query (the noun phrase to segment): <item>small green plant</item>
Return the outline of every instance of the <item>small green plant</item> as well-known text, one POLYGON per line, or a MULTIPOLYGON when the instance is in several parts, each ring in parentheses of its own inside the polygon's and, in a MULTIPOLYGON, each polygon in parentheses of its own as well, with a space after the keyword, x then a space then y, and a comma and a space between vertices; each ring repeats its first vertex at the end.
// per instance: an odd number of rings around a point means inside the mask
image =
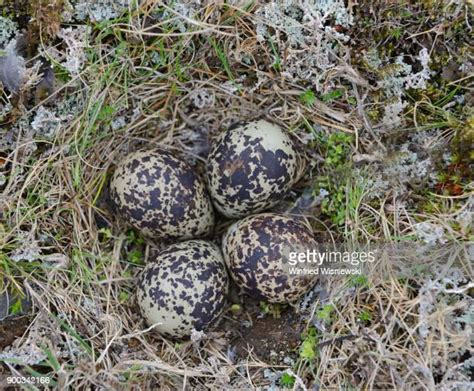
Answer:
POLYGON ((127 261, 135 265, 143 265, 144 261, 143 246, 145 242, 143 238, 137 234, 134 230, 129 230, 127 233, 127 242, 129 250, 127 251, 127 255, 126 257, 127 261))
POLYGON ((269 314, 275 318, 280 318, 281 314, 281 310, 282 308, 280 304, 274 304, 268 303, 261 301, 260 303, 260 307, 261 311, 265 314, 269 314))
MULTIPOLYGON (((316 103, 317 99, 317 98, 314 92, 310 89, 309 89, 299 96, 300 102, 307 106, 311 107, 312 106, 316 103)), ((321 101, 325 103, 328 103, 338 99, 343 96, 343 90, 337 89, 335 90, 329 91, 329 92, 320 96, 321 101)))
POLYGON ((235 79, 233 75, 225 49, 221 47, 215 39, 211 39, 211 44, 216 54, 223 66, 226 73, 230 80, 234 80, 235 79))
POLYGON ((109 228, 102 228, 98 230, 98 233, 102 235, 103 240, 101 241, 106 241, 112 238, 113 238, 112 230, 109 228))
POLYGON ((124 291, 120 291, 118 300, 119 298, 120 303, 123 303, 127 302, 130 296, 130 294, 128 292, 124 291))
POLYGON ((366 322, 370 322, 372 319, 372 315, 369 311, 365 310, 362 310, 359 315, 359 320, 365 323, 366 322))
POLYGON ((295 381, 296 380, 294 376, 286 372, 284 373, 283 373, 280 379, 280 385, 286 388, 293 388, 295 381))
POLYGON ((127 233, 127 241, 130 243, 138 245, 141 245, 145 243, 144 239, 137 234, 134 230, 129 230, 127 233))
POLYGON ((335 309, 335 307, 331 304, 326 304, 321 309, 316 312, 316 318, 325 322, 326 323, 330 323, 333 319, 333 313, 335 309))
POLYGON ((11 315, 15 315, 21 313, 22 311, 22 302, 21 298, 18 298, 15 302, 10 305, 9 311, 11 315))
POLYGON ((232 305, 230 309, 232 313, 232 314, 237 315, 241 313, 242 312, 242 308, 240 304, 232 304, 232 305))
POLYGON ((335 90, 329 91, 328 93, 324 94, 321 96, 321 100, 326 103, 336 100, 341 97, 343 96, 343 90, 337 89, 335 90))
POLYGON ((352 275, 354 276, 350 276, 349 283, 350 286, 353 287, 362 287, 360 288, 368 287, 369 285, 369 281, 367 276, 363 275, 352 275))
POLYGON ((303 337, 302 343, 300 347, 300 358, 307 360, 314 360, 317 356, 316 346, 318 342, 317 330, 313 327, 310 327, 307 332, 303 337))
POLYGON ((275 44, 271 38, 269 36, 269 40, 270 46, 271 47, 274 58, 274 62, 273 62, 272 66, 277 72, 281 71, 281 59, 279 53, 275 44))
POLYGON ((401 38, 402 34, 402 29, 400 27, 396 27, 396 28, 391 29, 389 33, 390 37, 394 38, 395 40, 399 40, 401 38))
POLYGON ((313 91, 309 89, 299 96, 301 103, 307 106, 313 106, 316 101, 316 97, 313 91))
POLYGON ((352 135, 342 132, 337 132, 329 135, 321 133, 316 134, 316 144, 325 160, 323 168, 323 175, 318 176, 315 188, 315 194, 318 194, 323 188, 329 195, 321 201, 321 209, 324 214, 328 215, 335 224, 340 225, 344 223, 346 216, 346 190, 348 179, 348 173, 351 163, 349 157, 351 149, 352 135))
POLYGON ((137 265, 141 265, 144 263, 144 259, 142 251, 138 249, 134 249, 128 252, 127 260, 131 263, 137 265))
POLYGON ((351 145, 350 144, 352 140, 352 135, 342 132, 331 133, 327 139, 326 143, 326 153, 325 162, 329 165, 333 166, 337 166, 345 162, 349 154, 351 145))

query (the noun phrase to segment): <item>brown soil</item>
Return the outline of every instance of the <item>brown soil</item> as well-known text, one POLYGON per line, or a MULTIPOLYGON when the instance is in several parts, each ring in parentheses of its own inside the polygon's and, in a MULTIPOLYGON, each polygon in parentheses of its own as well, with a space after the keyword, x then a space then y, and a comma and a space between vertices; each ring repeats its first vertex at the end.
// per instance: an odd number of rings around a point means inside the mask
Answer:
POLYGON ((22 317, 8 318, 0 322, 0 352, 13 343, 15 339, 23 335, 30 323, 31 319, 27 316, 20 316, 22 317))
MULTIPOLYGON (((283 359, 294 355, 301 341, 300 336, 303 330, 300 317, 291 309, 286 309, 282 310, 279 318, 267 313, 264 317, 258 317, 260 312, 257 308, 252 311, 247 311, 252 323, 250 327, 244 322, 239 322, 238 328, 234 322, 232 333, 234 336, 230 341, 231 345, 234 346, 237 357, 241 359, 246 358, 250 354, 266 362, 270 362, 276 364, 283 364, 283 359)), ((240 315, 239 319, 246 319, 247 316, 240 315)))

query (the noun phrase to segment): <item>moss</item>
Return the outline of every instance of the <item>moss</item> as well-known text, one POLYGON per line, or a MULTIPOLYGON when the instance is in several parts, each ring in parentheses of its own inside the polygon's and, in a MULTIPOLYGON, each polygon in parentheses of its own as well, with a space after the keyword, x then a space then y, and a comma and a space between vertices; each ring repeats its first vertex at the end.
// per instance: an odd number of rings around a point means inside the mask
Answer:
POLYGON ((42 40, 48 42, 56 37, 58 31, 59 31, 62 20, 62 14, 64 7, 64 0, 37 0, 29 3, 29 12, 32 18, 29 28, 32 32, 36 32, 42 40))

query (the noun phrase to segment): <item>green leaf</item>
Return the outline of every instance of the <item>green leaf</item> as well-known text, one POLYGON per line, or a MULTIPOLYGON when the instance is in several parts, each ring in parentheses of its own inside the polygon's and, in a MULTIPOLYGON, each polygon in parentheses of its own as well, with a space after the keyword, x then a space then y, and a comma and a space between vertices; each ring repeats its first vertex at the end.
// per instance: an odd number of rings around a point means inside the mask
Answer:
POLYGON ((339 98, 343 95, 343 91, 341 90, 333 90, 321 96, 321 100, 326 103, 329 102, 330 102, 339 98))
POLYGON ((143 255, 141 251, 137 249, 133 249, 135 250, 131 250, 128 254, 128 260, 129 262, 134 264, 139 265, 143 264, 143 255))
POLYGON ((316 356, 314 348, 314 340, 311 338, 304 340, 301 346, 300 355, 300 357, 304 359, 311 360, 315 358, 316 356))
POLYGON ((290 388, 292 388, 294 385, 296 380, 294 376, 286 372, 284 373, 283 373, 280 379, 280 384, 285 387, 290 388))
POLYGON ((306 90, 302 95, 301 94, 299 98, 302 103, 307 106, 312 106, 316 101, 316 97, 313 91, 311 90, 306 90))
POLYGON ((317 311, 316 316, 318 319, 326 321, 330 321, 331 319, 332 312, 334 311, 334 306, 330 304, 326 304, 328 305, 324 305, 322 309, 317 311))
POLYGON ((372 320, 372 315, 369 311, 363 310, 362 310, 359 315, 359 319, 364 322, 367 322, 372 320))
POLYGON ((119 294, 119 300, 122 304, 123 303, 129 300, 130 295, 129 293, 125 291, 121 291, 119 294))
POLYGON ((12 305, 11 303, 9 310, 10 314, 14 315, 19 314, 22 310, 22 303, 21 299, 17 299, 12 305))

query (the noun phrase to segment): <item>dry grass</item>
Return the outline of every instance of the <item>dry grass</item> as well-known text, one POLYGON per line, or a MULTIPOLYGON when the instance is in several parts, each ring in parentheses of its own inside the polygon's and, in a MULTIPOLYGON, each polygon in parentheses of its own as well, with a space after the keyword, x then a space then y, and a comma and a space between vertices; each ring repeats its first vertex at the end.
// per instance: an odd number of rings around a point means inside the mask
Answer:
MULTIPOLYGON (((392 183, 378 195, 368 184, 370 169, 379 170, 380 153, 405 142, 411 130, 427 127, 436 131, 434 139, 448 149, 460 129, 472 129, 472 113, 434 104, 436 94, 446 94, 446 83, 437 82, 440 91, 428 96, 435 83, 412 98, 416 102, 406 110, 402 136, 383 128, 379 111, 387 102, 374 83, 380 76, 366 67, 358 54, 374 45, 394 45, 392 59, 402 50, 417 52, 419 44, 459 54, 470 45, 458 35, 469 30, 467 6, 452 6, 457 13, 448 19, 439 13, 434 3, 414 6, 408 29, 420 39, 395 39, 388 35, 377 35, 373 26, 358 29, 347 43, 334 38, 334 66, 325 75, 321 92, 302 76, 286 77, 293 57, 306 61, 305 48, 290 48, 284 28, 274 26, 276 42, 260 41, 256 26, 273 24, 257 11, 264 5, 254 1, 236 6, 200 1, 192 17, 177 8, 149 0, 112 21, 94 24, 81 72, 66 76, 57 64, 55 93, 40 99, 31 83, 21 93, 21 98, 0 134, 13 142, 0 150, 0 171, 9 175, 0 195, 0 280, 9 289, 25 291, 33 303, 30 326, 0 356, 0 388, 2 376, 47 374, 56 389, 249 389, 281 385, 280 374, 288 370, 295 389, 468 389, 470 380, 463 367, 472 356, 472 267, 466 252, 442 254, 429 260, 437 266, 417 274, 404 259, 401 270, 414 272, 401 278, 399 269, 393 276, 389 271, 397 263, 384 257, 363 281, 332 278, 318 287, 327 293, 306 297, 307 307, 297 303, 295 315, 306 330, 301 339, 316 352, 312 359, 301 357, 300 348, 286 354, 296 359, 293 365, 255 356, 251 351, 246 358, 233 356, 225 319, 199 340, 179 342, 166 340, 145 325, 136 310, 133 293, 137 274, 160 244, 139 237, 110 211, 107 195, 108 179, 115 164, 129 151, 161 144, 177 150, 201 169, 210 139, 235 120, 265 117, 290 130, 305 148, 311 168, 285 207, 291 208, 305 189, 317 189, 338 175, 337 169, 348 164, 351 174, 343 184, 331 182, 330 197, 343 194, 334 207, 345 210, 343 223, 338 225, 317 201, 303 210, 313 224, 316 233, 329 236, 336 242, 366 240, 373 242, 415 238, 419 221, 439 226, 456 251, 464 251, 464 244, 472 239, 471 227, 460 222, 460 217, 472 212, 472 177, 459 177, 460 193, 437 194, 433 185, 420 189, 406 184, 403 192, 392 183), (32 131, 31 122, 40 106, 54 109, 63 105, 67 117, 49 139, 32 131), (325 136, 340 132, 351 136, 347 155, 336 156, 336 166, 327 165, 327 156, 340 145, 307 140, 310 134, 319 133, 325 136), (431 16, 446 29, 462 29, 449 39, 412 21, 431 16), (38 249, 33 259, 14 261, 14 253, 38 249), (352 162, 354 155, 369 163, 362 167, 352 162), (327 319, 319 313, 327 305, 333 306, 327 319), (328 92, 341 89, 340 98, 327 98, 328 92), (268 375, 268 368, 278 375, 275 379, 268 375), (160 5, 160 14, 151 14, 160 5)), ((396 29, 387 11, 399 12, 397 5, 378 1, 371 16, 368 5, 351 3, 359 24, 369 15, 396 29)), ((239 322, 256 314, 233 315, 229 308, 223 317, 239 322)), ((468 100, 470 78, 456 81, 468 100)), ((37 48, 46 54, 54 42, 45 40, 37 48)), ((229 222, 221 220, 216 230, 216 238, 229 222)), ((302 30, 309 35, 314 27, 304 26, 302 30)), ((419 266, 431 263, 410 259, 419 266)), ((38 57, 30 58, 30 67, 38 57)), ((467 164, 462 156, 459 164, 467 164)))

